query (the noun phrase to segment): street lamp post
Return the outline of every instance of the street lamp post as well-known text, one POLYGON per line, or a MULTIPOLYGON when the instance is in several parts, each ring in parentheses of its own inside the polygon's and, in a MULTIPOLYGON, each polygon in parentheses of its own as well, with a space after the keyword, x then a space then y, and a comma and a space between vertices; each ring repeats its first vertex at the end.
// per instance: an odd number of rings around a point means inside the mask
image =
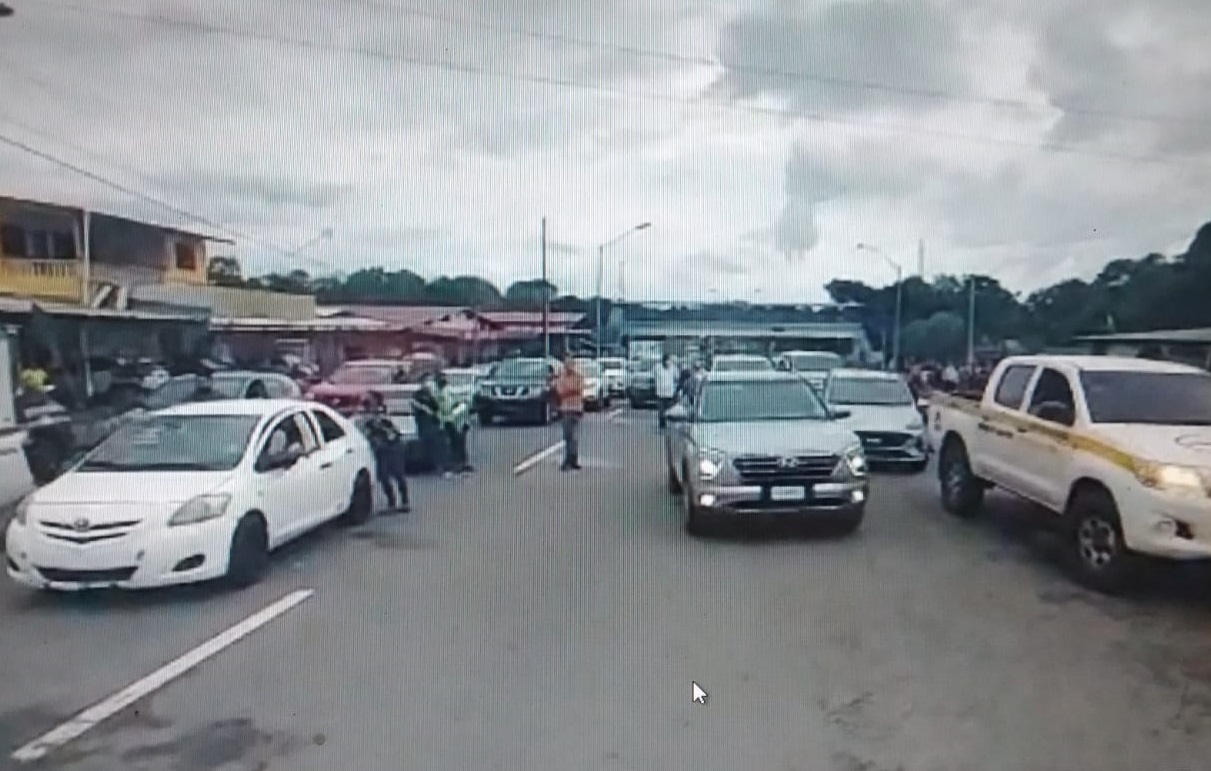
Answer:
POLYGON ((870 244, 858 243, 857 249, 863 251, 869 251, 879 255, 888 264, 896 271, 896 295, 894 316, 893 345, 892 361, 894 366, 898 367, 900 363, 900 352, 902 317, 903 285, 903 269, 901 265, 889 257, 879 248, 870 244))
POLYGON ((596 358, 601 359, 603 334, 602 323, 602 299, 604 276, 604 256, 606 248, 615 245, 634 233, 650 228, 651 222, 644 222, 629 229, 598 246, 598 260, 596 282, 596 293, 595 306, 596 358))

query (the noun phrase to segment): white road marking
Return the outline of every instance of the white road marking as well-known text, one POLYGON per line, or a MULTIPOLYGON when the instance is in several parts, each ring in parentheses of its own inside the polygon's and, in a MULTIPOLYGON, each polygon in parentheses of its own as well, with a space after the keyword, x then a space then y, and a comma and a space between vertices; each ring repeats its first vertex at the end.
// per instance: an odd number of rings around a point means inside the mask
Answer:
POLYGON ((620 407, 613 410, 606 415, 607 420, 611 421, 615 421, 624 412, 624 408, 620 407))
POLYGON ((565 442, 561 441, 530 456, 522 461, 515 467, 513 471, 515 475, 521 475, 547 458, 561 451, 565 442))
POLYGON ((41 759, 51 751, 79 737, 98 724, 167 684, 306 600, 314 594, 313 589, 302 589, 289 594, 116 693, 86 709, 64 723, 16 750, 11 757, 18 762, 26 763, 41 759))

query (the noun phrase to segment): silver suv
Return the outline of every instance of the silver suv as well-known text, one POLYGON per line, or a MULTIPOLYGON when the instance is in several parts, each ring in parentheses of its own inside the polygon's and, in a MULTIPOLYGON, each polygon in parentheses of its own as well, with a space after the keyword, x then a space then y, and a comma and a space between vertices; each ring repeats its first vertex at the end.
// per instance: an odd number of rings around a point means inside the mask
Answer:
POLYGON ((695 389, 667 411, 666 454, 669 491, 683 496, 686 530, 697 533, 708 520, 746 522, 809 517, 833 522, 840 531, 851 532, 861 525, 868 492, 867 462, 859 438, 839 421, 850 416, 846 411, 830 411, 813 388, 792 372, 709 372, 695 389))

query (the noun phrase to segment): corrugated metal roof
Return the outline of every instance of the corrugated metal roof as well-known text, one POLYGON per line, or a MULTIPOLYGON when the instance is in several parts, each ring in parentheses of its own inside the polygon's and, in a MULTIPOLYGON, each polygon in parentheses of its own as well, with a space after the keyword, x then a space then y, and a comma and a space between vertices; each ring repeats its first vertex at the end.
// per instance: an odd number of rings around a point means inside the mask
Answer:
POLYGON ((0 196, 0 203, 7 203, 15 205, 56 209, 69 212, 75 216, 81 216, 86 211, 92 214, 160 230, 165 232, 178 234, 217 243, 232 245, 236 242, 229 238, 211 235, 146 221, 139 219, 92 210, 82 206, 49 202, 5 196, 0 196))
POLYGON ((185 322, 206 323, 207 319, 199 316, 196 312, 192 314, 185 312, 179 314, 166 312, 133 310, 120 310, 90 307, 49 302, 34 301, 29 299, 4 296, 0 296, 0 313, 25 314, 32 313, 35 305, 48 315, 96 319, 113 319, 143 321, 185 322))
POLYGON ((1119 342, 1128 343, 1132 342, 1149 343, 1211 343, 1211 328, 1193 328, 1177 330, 1156 330, 1143 332, 1113 333, 1081 336, 1074 339, 1078 342, 1119 342))
MULTIPOLYGON (((480 315, 495 323, 507 326, 521 325, 528 326, 542 325, 542 311, 483 311, 480 315)), ((577 312, 552 311, 547 314, 549 325, 563 325, 570 326, 580 322, 587 316, 583 313, 577 312)))
POLYGON ((211 321, 211 328, 220 331, 245 332, 272 331, 326 331, 330 332, 347 331, 394 331, 395 327, 379 320, 355 317, 337 317, 293 321, 279 319, 257 318, 216 318, 211 321))
POLYGON ((325 317, 343 316, 350 317, 362 317, 379 321, 402 328, 409 328, 419 326, 460 314, 468 312, 468 308, 452 306, 404 306, 382 305, 345 305, 341 306, 326 306, 317 310, 317 315, 325 317))
POLYGON ((804 338, 865 338, 865 332, 861 324, 816 322, 812 323, 752 323, 693 320, 689 321, 637 321, 626 324, 624 334, 630 337, 646 336, 655 337, 739 337, 804 338))

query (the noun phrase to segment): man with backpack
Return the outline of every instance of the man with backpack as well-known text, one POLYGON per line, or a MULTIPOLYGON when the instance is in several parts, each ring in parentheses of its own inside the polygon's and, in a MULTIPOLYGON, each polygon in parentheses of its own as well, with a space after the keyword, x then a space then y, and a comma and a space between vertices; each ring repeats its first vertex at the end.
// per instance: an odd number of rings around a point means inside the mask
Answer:
POLYGON ((388 501, 388 510, 384 513, 407 513, 411 511, 406 475, 406 458, 403 437, 388 415, 382 394, 372 391, 362 401, 362 413, 356 422, 370 443, 375 456, 377 477, 388 501))

